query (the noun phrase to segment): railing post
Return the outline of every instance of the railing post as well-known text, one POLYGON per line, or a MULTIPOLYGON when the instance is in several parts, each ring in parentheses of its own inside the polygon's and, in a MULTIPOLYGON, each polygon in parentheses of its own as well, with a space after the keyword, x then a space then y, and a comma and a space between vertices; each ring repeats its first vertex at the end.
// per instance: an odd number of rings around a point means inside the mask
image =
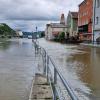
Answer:
POLYGON ((54 84, 57 84, 57 72, 55 67, 54 70, 54 84))
POLYGON ((54 70, 54 100, 56 100, 57 99, 56 94, 56 90, 57 78, 57 71, 55 67, 54 70))
POLYGON ((47 56, 47 82, 49 82, 49 56, 47 56))
POLYGON ((38 46, 36 42, 34 42, 35 50, 35 56, 38 52, 38 48, 39 44, 38 46))
POLYGON ((35 52, 35 56, 36 54, 36 43, 34 41, 35 52))
POLYGON ((46 51, 44 49, 44 63, 43 61, 44 65, 44 75, 46 75, 46 51))

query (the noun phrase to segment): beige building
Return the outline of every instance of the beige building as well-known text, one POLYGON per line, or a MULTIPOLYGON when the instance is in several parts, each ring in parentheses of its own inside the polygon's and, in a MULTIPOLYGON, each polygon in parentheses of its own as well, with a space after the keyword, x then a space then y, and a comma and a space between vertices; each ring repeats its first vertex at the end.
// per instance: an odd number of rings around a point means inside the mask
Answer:
POLYGON ((64 14, 61 15, 60 23, 51 23, 46 25, 45 35, 46 39, 51 40, 55 39, 61 32, 65 32, 66 34, 67 30, 67 25, 65 25, 65 21, 64 14))

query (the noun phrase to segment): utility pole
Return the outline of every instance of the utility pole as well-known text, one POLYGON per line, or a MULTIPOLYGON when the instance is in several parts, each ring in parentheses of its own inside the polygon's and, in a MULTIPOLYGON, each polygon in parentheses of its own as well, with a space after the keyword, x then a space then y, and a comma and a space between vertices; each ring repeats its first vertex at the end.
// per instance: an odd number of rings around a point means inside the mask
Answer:
POLYGON ((94 38, 95 32, 94 34, 95 26, 95 12, 96 4, 96 0, 93 0, 93 30, 92 28, 93 32, 92 30, 93 34, 93 45, 94 43, 94 38))

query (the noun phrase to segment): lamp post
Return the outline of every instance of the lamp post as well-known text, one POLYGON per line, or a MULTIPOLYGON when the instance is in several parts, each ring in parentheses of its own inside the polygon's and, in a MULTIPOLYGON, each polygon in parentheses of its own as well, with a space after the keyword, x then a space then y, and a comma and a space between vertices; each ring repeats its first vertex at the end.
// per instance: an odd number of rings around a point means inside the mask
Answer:
POLYGON ((38 29, 36 25, 36 42, 37 40, 37 29, 38 29))

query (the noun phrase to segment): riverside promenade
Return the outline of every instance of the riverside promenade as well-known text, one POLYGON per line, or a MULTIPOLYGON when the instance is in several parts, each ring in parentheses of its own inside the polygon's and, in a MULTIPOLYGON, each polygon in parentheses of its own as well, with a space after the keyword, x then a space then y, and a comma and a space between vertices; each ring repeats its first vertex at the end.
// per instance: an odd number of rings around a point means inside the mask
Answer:
POLYGON ((38 64, 37 68, 38 70, 38 74, 36 71, 35 78, 33 80, 31 91, 29 98, 29 100, 78 100, 77 96, 76 95, 68 82, 68 81, 65 80, 61 73, 57 68, 55 64, 51 58, 48 54, 46 50, 39 45, 38 41, 33 41, 35 49, 35 54, 36 58, 38 58, 37 60, 38 64))
POLYGON ((44 72, 44 65, 45 67, 44 63, 43 58, 41 55, 37 44, 39 43, 36 44, 34 41, 35 55, 38 63, 37 66, 37 72, 35 73, 35 77, 33 78, 32 87, 31 85, 31 90, 29 98, 29 100, 53 100, 53 96, 52 89, 48 81, 47 82, 47 77, 45 73, 44 72))
POLYGON ((30 100, 53 100, 52 95, 52 93, 50 85, 48 84, 46 76, 42 74, 36 73, 35 75, 35 79, 32 85, 31 92, 29 99, 30 100))

